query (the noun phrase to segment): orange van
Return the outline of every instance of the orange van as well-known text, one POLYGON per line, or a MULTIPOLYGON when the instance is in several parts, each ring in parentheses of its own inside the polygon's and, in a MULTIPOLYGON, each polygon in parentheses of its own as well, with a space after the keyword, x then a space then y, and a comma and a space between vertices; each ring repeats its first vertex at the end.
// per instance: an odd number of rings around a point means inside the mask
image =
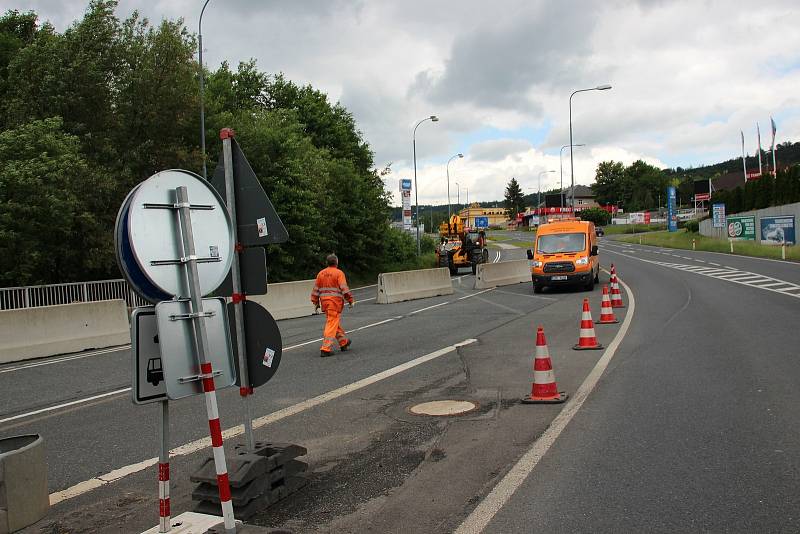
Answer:
POLYGON ((581 285, 587 290, 592 290, 599 281, 599 272, 600 268, 596 233, 593 222, 577 219, 568 219, 540 225, 537 231, 533 251, 527 250, 527 256, 530 261, 533 287, 535 293, 540 293, 543 287, 561 285, 581 285))

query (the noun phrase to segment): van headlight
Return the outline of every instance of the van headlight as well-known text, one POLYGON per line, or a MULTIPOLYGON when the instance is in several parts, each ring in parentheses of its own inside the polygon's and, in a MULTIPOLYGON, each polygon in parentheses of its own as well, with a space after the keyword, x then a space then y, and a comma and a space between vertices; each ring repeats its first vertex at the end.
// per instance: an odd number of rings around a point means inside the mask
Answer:
POLYGON ((589 261, 588 257, 583 257, 576 260, 575 264, 579 266, 583 266, 588 265, 588 261, 589 261))
POLYGON ((540 261, 537 260, 532 262, 534 268, 541 268, 544 262, 540 261))

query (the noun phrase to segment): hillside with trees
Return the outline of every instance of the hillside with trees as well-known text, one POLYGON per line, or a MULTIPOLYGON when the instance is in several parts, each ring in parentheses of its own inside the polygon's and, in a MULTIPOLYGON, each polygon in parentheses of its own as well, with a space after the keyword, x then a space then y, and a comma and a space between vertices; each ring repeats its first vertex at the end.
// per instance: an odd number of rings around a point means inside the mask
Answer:
MULTIPOLYGON (((203 158, 199 145, 199 66, 195 60, 196 40, 181 20, 152 23, 135 13, 124 21, 115 17, 116 0, 93 0, 82 19, 60 33, 33 12, 8 11, 0 19, 0 286, 117 278, 112 231, 118 207, 129 190, 155 172, 179 167, 201 174, 203 158)), ((374 168, 373 154, 348 110, 311 86, 300 86, 278 74, 264 73, 252 60, 231 68, 227 63, 206 72, 206 132, 209 175, 214 170, 221 147, 218 131, 230 126, 290 233, 290 242, 267 248, 270 281, 309 278, 320 267, 323 255, 335 250, 345 268, 357 275, 409 261, 416 249, 410 236, 389 228, 389 195, 383 187, 382 172, 374 168)))

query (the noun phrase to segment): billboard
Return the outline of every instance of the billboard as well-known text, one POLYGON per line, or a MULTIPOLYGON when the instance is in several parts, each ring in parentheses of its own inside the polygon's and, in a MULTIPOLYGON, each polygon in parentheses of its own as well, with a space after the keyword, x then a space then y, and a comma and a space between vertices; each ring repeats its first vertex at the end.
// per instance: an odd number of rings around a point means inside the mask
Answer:
POLYGON ((488 217, 479 216, 475 216, 474 219, 475 227, 478 228, 488 228, 488 217))
POLYGON ((411 179, 401 179, 400 182, 400 191, 411 191, 412 187, 412 183, 411 179))
POLYGON ((545 203, 544 207, 551 208, 566 206, 568 205, 565 194, 556 193, 554 194, 546 194, 544 197, 545 203))
POLYGON ((728 237, 735 240, 755 240, 755 216, 727 216, 727 229, 728 237))
POLYGON ((715 228, 723 228, 726 226, 725 203, 716 203, 712 205, 712 217, 713 221, 712 226, 715 228))
POLYGON ((676 232, 677 230, 676 196, 676 190, 675 186, 669 186, 667 189, 667 218, 668 228, 669 232, 676 232))
POLYGON ((694 197, 695 201, 703 201, 710 200, 710 180, 706 179, 698 180, 693 182, 694 188, 694 197))
POLYGON ((401 179, 399 182, 399 187, 402 199, 402 218, 403 230, 410 231, 412 227, 411 196, 411 179, 401 179))
POLYGON ((648 212, 632 212, 628 216, 630 223, 635 224, 650 224, 651 220, 651 214, 648 212))
POLYGON ((795 229, 795 215, 788 216, 760 217, 761 241, 762 244, 771 245, 781 245, 785 244, 790 245, 796 244, 795 229))

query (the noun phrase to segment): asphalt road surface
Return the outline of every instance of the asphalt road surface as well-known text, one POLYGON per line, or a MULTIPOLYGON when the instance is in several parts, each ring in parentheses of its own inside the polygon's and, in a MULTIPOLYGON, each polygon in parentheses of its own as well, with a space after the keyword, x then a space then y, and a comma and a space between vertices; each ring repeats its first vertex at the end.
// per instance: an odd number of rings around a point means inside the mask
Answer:
MULTIPOLYGON (((307 446, 311 484, 252 519, 255 524, 297 532, 523 532, 594 532, 797 531, 798 487, 798 378, 796 317, 800 307, 800 265, 638 246, 603 240, 600 248, 603 267, 613 262, 635 298, 636 308, 616 309, 620 324, 596 326, 599 341, 615 350, 575 352, 581 301, 588 295, 597 320, 601 293, 563 290, 533 295, 529 283, 481 291, 472 289, 474 278, 466 273, 454 279, 455 295, 389 305, 374 305, 374 287, 356 291, 357 307, 344 315, 344 327, 352 332, 353 351, 322 360, 317 356, 323 321, 319 316, 280 321, 285 353, 278 375, 253 396, 257 439, 307 446), (588 392, 579 405, 523 406, 518 400, 529 392, 536 325, 545 327, 559 388, 569 393, 588 392), (447 399, 473 401, 479 409, 459 417, 419 417, 408 410, 419 402, 447 399)), ((123 348, 96 355, 82 354, 0 367, 0 436, 38 432, 46 439, 52 506, 49 517, 25 532, 141 532, 157 523, 156 473, 151 461, 157 454, 158 407, 130 404, 130 352, 123 348)), ((201 441, 207 433, 202 397, 171 402, 172 496, 174 515, 191 508, 189 474, 209 451, 201 441)), ((238 391, 220 390, 220 412, 224 429, 241 425, 238 391)), ((524 249, 497 250, 503 260, 524 258, 524 249)), ((243 440, 234 430, 225 445, 243 440)))

